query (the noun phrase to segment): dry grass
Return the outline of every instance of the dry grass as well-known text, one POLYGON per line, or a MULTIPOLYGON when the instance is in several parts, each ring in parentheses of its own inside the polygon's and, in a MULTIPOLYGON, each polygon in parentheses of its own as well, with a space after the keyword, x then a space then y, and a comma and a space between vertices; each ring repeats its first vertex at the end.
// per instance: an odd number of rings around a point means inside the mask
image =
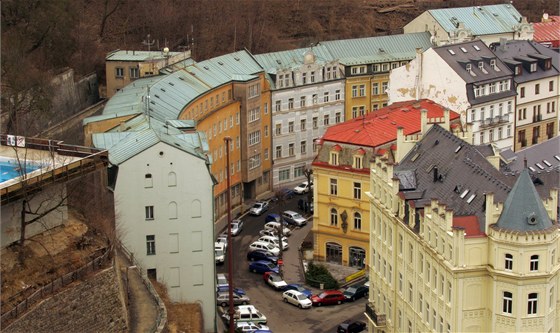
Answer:
POLYGON ((188 304, 186 303, 177 303, 171 302, 166 291, 166 287, 157 281, 151 280, 158 294, 164 302, 167 309, 167 328, 170 333, 199 333, 203 332, 202 318, 202 314, 200 305, 195 303, 188 304))

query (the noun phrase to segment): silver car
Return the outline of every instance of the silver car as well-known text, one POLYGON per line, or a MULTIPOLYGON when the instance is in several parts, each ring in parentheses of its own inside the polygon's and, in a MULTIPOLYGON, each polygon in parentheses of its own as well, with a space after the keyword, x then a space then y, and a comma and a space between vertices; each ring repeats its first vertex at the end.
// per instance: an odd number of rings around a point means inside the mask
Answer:
POLYGON ((254 204, 249 211, 249 214, 253 215, 258 216, 262 214, 266 211, 267 211, 269 207, 269 203, 265 201, 259 201, 254 204))
POLYGON ((243 221, 239 219, 234 219, 236 220, 232 220, 231 225, 231 234, 232 236, 236 236, 242 231, 243 227, 243 221))
MULTIPOLYGON (((244 305, 249 304, 250 300, 249 296, 244 295, 240 295, 236 293, 233 293, 233 297, 234 305, 244 305)), ((217 296, 217 304, 223 307, 228 306, 229 304, 229 293, 218 293, 217 296)))

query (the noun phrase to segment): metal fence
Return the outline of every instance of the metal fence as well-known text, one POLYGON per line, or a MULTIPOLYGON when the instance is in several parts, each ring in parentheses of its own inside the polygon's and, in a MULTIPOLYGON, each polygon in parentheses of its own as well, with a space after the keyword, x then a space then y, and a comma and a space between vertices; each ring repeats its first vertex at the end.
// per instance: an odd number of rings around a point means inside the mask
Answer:
POLYGON ((52 281, 27 297, 1 316, 1 326, 6 327, 9 322, 17 318, 46 297, 53 294, 65 286, 94 272, 102 266, 109 257, 111 251, 107 248, 104 248, 103 254, 95 258, 85 265, 52 281))
POLYGON ((156 321, 152 327, 151 332, 158 333, 164 332, 167 322, 167 310, 164 303, 159 296, 157 292, 150 281, 141 265, 135 260, 133 254, 119 241, 119 245, 122 252, 132 265, 136 266, 139 274, 144 284, 152 297, 156 303, 158 307, 157 316, 156 321))

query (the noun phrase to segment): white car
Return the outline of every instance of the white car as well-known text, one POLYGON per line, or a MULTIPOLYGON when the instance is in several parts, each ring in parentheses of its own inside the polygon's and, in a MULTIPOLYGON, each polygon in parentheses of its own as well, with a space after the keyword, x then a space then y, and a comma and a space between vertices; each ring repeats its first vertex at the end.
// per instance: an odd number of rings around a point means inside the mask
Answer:
POLYGON ((258 216, 262 214, 266 211, 267 211, 269 206, 268 202, 264 201, 259 201, 254 204, 249 211, 249 214, 253 215, 258 216))
MULTIPOLYGON (((258 240, 258 241, 268 243, 273 245, 277 247, 280 247, 278 236, 261 236, 258 240)), ((287 250, 289 247, 288 243, 283 238, 282 245, 282 250, 287 250)))
POLYGON ((313 183, 311 181, 311 185, 306 181, 305 181, 294 188, 294 192, 298 194, 308 193, 311 188, 313 187, 313 183))
POLYGON ((282 297, 284 302, 292 304, 299 307, 300 308, 304 309, 305 308, 311 308, 313 302, 302 293, 298 291, 294 290, 288 290, 283 293, 282 297))
POLYGON ((215 263, 218 264, 222 264, 225 262, 226 250, 226 249, 223 243, 220 243, 216 242, 215 245, 215 263))
POLYGON ((249 251, 262 250, 268 251, 272 253, 274 256, 278 256, 280 252, 279 248, 271 244, 258 241, 255 241, 249 245, 249 251))
POLYGON ((236 332, 252 332, 260 330, 270 330, 268 326, 262 324, 258 324, 251 322, 237 322, 236 328, 236 332))
MULTIPOLYGON (((259 230, 259 235, 262 236, 270 236, 278 238, 278 234, 276 230, 268 229, 264 229, 260 231, 259 230)), ((285 234, 282 239, 285 242, 289 241, 285 234)))
POLYGON ((225 233, 223 233, 218 236, 215 243, 218 244, 223 244, 223 245, 225 249, 223 250, 225 251, 227 250, 228 242, 227 232, 225 233))
POLYGON ((273 272, 266 272, 263 276, 264 278, 266 283, 276 290, 283 290, 286 288, 287 284, 282 278, 280 275, 273 272))
MULTIPOLYGON (((267 230, 278 231, 280 227, 280 223, 272 221, 271 222, 267 222, 264 226, 264 229, 267 230)), ((283 229, 283 234, 288 236, 291 234, 291 230, 289 228, 285 227, 283 229)))
POLYGON ((231 234, 232 236, 236 236, 242 231, 243 227, 243 221, 239 219, 234 219, 236 220, 232 220, 231 225, 231 234))

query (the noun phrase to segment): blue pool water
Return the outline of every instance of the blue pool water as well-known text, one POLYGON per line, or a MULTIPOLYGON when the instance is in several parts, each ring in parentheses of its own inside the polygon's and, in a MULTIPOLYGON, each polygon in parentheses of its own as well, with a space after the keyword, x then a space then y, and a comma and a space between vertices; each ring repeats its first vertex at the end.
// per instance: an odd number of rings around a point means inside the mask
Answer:
MULTIPOLYGON (((21 175, 21 170, 20 172, 19 166, 16 160, 0 160, 0 183, 4 182, 11 179, 15 178, 21 175)), ((35 164, 31 164, 28 162, 25 166, 25 173, 29 173, 40 168, 42 166, 35 164)))

